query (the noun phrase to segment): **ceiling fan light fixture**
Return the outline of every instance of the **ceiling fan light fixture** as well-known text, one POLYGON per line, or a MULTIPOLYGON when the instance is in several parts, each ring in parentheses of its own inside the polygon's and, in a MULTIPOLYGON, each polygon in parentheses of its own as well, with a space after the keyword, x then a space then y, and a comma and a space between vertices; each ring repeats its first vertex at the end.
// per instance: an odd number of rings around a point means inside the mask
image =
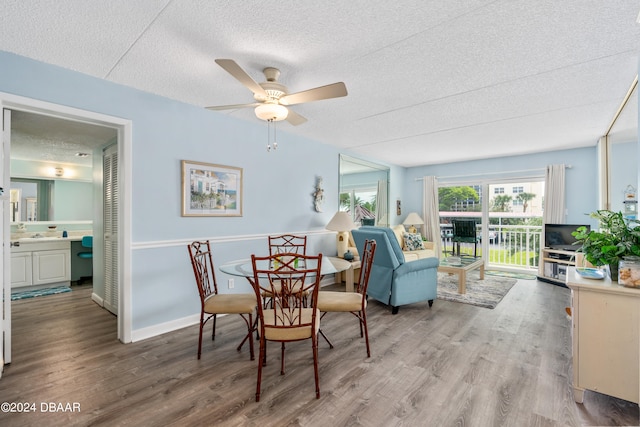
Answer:
POLYGON ((262 104, 256 107, 254 111, 257 117, 262 120, 269 121, 267 120, 278 121, 285 120, 288 115, 288 109, 284 106, 277 104, 269 103, 265 103, 267 104, 262 104))

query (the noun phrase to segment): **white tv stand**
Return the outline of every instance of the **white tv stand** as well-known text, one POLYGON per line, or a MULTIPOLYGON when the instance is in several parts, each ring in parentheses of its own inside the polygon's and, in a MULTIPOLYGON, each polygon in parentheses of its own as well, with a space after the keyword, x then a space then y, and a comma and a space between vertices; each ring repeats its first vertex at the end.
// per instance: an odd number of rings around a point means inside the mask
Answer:
POLYGON ((568 268, 575 265, 575 251, 546 248, 541 249, 541 254, 539 264, 538 279, 550 283, 565 286, 568 268))

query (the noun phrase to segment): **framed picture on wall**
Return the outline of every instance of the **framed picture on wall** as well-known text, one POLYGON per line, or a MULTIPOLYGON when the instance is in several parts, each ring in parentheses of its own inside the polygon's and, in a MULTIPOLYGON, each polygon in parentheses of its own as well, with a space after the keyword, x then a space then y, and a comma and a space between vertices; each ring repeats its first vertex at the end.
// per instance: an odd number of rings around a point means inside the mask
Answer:
POLYGON ((182 216, 242 216, 242 195, 243 172, 242 168, 184 160, 182 160, 182 216))

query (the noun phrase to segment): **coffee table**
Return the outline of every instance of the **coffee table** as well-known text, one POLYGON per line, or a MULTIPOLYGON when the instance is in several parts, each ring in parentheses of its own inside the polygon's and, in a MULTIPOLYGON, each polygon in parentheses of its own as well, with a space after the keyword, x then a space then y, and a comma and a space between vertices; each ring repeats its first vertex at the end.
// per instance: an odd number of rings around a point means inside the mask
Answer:
POLYGON ((438 269, 439 272, 443 272, 451 274, 457 274, 459 279, 458 290, 459 294, 466 294, 466 280, 467 272, 478 268, 480 272, 480 279, 484 279, 484 262, 482 258, 470 257, 462 257, 459 264, 451 264, 446 258, 441 260, 438 269))

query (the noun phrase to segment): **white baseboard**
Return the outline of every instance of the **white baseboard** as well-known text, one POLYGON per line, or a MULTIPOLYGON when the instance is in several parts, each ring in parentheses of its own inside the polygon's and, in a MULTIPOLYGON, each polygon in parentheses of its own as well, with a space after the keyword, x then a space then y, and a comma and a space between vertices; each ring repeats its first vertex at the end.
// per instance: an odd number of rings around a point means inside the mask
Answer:
MULTIPOLYGON (((131 340, 132 342, 136 342, 177 330, 194 325, 199 323, 201 314, 197 313, 192 315, 178 319, 144 328, 138 329, 132 331, 131 340)), ((321 286, 332 284, 335 282, 333 275, 326 277, 321 281, 321 286)), ((92 299, 97 302, 102 306, 96 299, 100 297, 92 295, 92 299)), ((219 315, 220 317, 225 315, 219 315)))
POLYGON ((104 300, 100 296, 95 293, 92 293, 91 295, 91 299, 101 307, 104 307, 104 300))
POLYGON ((180 329, 200 323, 200 312, 189 316, 163 323, 132 331, 131 340, 132 342, 136 342, 180 329))

